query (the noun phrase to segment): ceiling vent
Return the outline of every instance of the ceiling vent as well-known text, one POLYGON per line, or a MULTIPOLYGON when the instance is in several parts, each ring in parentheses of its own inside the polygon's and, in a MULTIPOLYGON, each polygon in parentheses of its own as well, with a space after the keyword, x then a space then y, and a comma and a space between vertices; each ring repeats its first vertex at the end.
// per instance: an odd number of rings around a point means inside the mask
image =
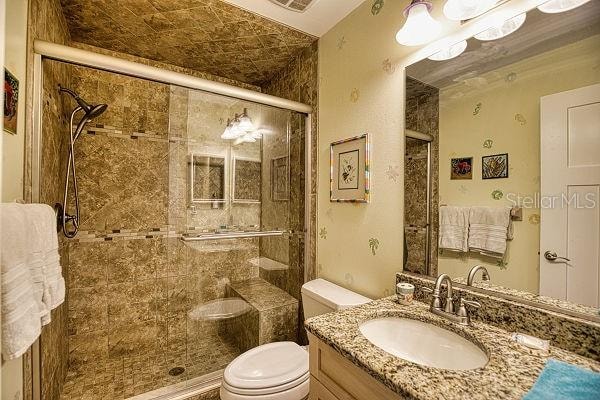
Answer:
POLYGON ((270 1, 283 7, 289 10, 297 12, 303 12, 307 10, 311 6, 319 0, 270 0, 270 1))

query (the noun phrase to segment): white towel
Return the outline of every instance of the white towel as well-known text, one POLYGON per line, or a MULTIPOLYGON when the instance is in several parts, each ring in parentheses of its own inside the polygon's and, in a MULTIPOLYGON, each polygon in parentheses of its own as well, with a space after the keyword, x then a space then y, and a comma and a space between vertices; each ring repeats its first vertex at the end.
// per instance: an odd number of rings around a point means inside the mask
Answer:
POLYGON ((28 210, 27 214, 30 220, 30 224, 34 229, 35 241, 38 247, 36 248, 43 256, 43 277, 44 275, 43 287, 44 287, 42 300, 49 313, 41 317, 44 325, 50 322, 50 310, 52 310, 64 302, 65 294, 65 284, 60 263, 60 257, 58 251, 58 238, 56 226, 56 215, 54 211, 50 206, 43 204, 31 204, 26 206, 28 210))
MULTIPOLYGON (((16 204, 0 204, 0 266, 1 274, 0 287, 1 291, 2 333, 2 357, 7 360, 17 358, 24 354, 41 333, 41 301, 36 301, 36 295, 41 297, 40 288, 35 286, 31 271, 28 264, 33 258, 30 254, 31 238, 28 234, 31 229, 27 224, 27 216, 24 205, 16 204)), ((40 278, 39 272, 35 272, 38 286, 40 278)))
POLYGON ((511 207, 471 207, 469 218, 469 235, 468 244, 469 250, 479 252, 486 255, 500 258, 504 256, 507 246, 507 240, 512 238, 512 225, 510 213, 511 207))
POLYGON ((469 216, 469 207, 445 206, 440 207, 439 222, 439 248, 455 251, 466 252, 468 251, 468 238, 469 216))

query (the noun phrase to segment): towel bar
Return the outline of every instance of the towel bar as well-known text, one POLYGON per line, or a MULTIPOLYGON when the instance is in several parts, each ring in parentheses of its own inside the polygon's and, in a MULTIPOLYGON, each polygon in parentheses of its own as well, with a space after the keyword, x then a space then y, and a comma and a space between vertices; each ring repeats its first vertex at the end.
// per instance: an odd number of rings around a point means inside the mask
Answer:
MULTIPOLYGON (((510 212, 512 222, 513 221, 523 221, 523 211, 522 207, 517 206, 513 206, 510 212)), ((449 206, 446 204, 440 204, 440 207, 449 206)))

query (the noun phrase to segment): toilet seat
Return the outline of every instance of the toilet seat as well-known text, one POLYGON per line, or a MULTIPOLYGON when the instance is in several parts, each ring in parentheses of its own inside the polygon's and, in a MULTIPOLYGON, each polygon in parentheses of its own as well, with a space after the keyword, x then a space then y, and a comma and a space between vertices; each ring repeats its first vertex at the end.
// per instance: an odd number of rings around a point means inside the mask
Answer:
POLYGON ((239 356, 228 365, 224 372, 224 377, 221 390, 228 393, 230 398, 242 398, 256 396, 263 396, 260 398, 293 398, 297 395, 303 394, 298 399, 302 398, 308 393, 309 377, 309 371, 308 352, 294 342, 277 342, 259 346, 248 351, 239 356))
POLYGON ((296 380, 287 383, 283 385, 263 388, 251 389, 244 389, 230 386, 227 382, 223 381, 222 384, 223 388, 227 390, 230 393, 242 395, 246 396, 250 396, 267 395, 280 393, 288 390, 296 388, 304 383, 309 381, 310 374, 307 372, 306 374, 296 380))

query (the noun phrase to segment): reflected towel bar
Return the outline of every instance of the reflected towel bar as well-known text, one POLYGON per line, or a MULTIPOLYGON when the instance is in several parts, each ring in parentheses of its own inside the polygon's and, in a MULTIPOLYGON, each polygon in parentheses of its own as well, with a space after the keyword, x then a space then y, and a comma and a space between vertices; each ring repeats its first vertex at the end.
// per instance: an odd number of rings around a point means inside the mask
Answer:
POLYGON ((202 234, 198 236, 188 237, 184 236, 180 238, 183 241, 205 241, 209 240, 232 239, 261 237, 281 236, 290 233, 287 231, 258 231, 254 232, 230 232, 218 233, 202 234))

